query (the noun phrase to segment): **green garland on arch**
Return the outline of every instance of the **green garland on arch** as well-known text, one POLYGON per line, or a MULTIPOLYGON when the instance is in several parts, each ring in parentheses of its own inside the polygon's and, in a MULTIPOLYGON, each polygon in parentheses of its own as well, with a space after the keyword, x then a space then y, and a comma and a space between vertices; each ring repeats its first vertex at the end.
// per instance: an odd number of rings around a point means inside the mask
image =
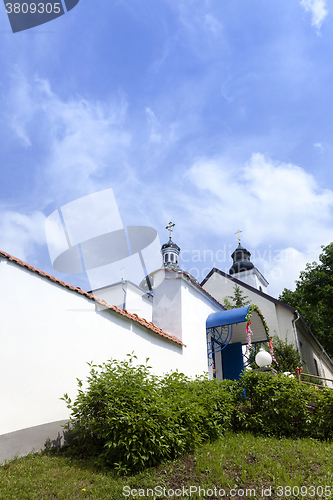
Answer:
POLYGON ((246 316, 246 318, 247 322, 251 321, 251 317, 253 312, 256 311, 260 317, 264 326, 267 338, 268 341, 269 339, 269 328, 263 316, 263 315, 257 305, 252 304, 249 306, 249 310, 246 316))

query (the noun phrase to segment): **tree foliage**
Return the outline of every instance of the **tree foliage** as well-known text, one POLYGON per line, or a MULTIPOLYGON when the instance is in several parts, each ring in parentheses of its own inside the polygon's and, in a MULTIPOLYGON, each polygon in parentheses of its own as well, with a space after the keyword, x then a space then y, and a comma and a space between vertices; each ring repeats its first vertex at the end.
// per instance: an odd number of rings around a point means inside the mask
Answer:
POLYGON ((248 298, 236 283, 234 287, 234 292, 232 296, 227 296, 224 298, 223 305, 228 309, 232 309, 237 308, 244 307, 250 304, 252 302, 249 300, 245 300, 248 299, 248 298))
MULTIPOLYGON (((287 337, 284 341, 275 334, 272 339, 274 357, 278 363, 272 362, 272 366, 278 373, 290 372, 294 373, 296 368, 305 365, 298 350, 293 344, 288 342, 287 337)), ((268 342, 263 342, 255 345, 253 344, 250 351, 250 359, 254 359, 250 366, 254 370, 258 368, 258 367, 254 360, 256 353, 262 348, 269 352, 270 350, 268 342)))
POLYGON ((280 300, 298 310, 315 336, 316 336, 331 357, 333 354, 333 326, 332 315, 333 293, 333 242, 326 246, 322 246, 323 251, 319 256, 319 262, 307 263, 305 270, 300 273, 300 277, 296 282, 295 292, 285 288, 279 298, 280 300))
MULTIPOLYGON (((279 372, 295 372, 295 368, 302 366, 303 362, 302 361, 301 356, 298 350, 293 344, 288 342, 286 338, 284 341, 277 336, 273 335, 272 341, 274 348, 274 356, 278 364, 278 366, 273 360, 273 365, 275 369, 279 372)), ((269 348, 266 343, 265 349, 269 352, 269 348)))

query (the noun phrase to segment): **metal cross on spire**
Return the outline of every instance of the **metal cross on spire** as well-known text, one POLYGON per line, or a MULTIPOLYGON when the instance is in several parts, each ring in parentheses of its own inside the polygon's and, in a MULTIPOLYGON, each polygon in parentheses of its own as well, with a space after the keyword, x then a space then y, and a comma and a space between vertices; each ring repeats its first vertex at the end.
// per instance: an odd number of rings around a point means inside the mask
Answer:
POLYGON ((175 223, 173 223, 170 221, 168 225, 167 224, 166 228, 169 232, 169 238, 171 241, 172 234, 172 230, 174 229, 172 229, 175 225, 175 223))
POLYGON ((241 244, 240 235, 240 233, 243 231, 238 230, 234 233, 238 235, 238 240, 239 244, 241 244))

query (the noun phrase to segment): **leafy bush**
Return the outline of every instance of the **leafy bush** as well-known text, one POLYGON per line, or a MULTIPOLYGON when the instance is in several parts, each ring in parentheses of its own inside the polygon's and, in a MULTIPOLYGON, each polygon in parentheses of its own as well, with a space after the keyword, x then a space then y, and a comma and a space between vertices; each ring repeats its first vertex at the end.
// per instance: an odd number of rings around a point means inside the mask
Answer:
POLYGON ((274 376, 270 373, 263 373, 252 371, 247 371, 240 380, 240 385, 243 389, 243 407, 237 410, 235 419, 237 423, 237 427, 242 430, 248 430, 256 434, 262 434, 279 437, 286 436, 302 436, 306 430, 307 426, 310 422, 310 415, 306 408, 306 404, 309 399, 309 393, 312 389, 299 384, 295 379, 280 375, 274 376))
MULTIPOLYGON (((288 342, 286 337, 285 341, 284 341, 274 334, 272 341, 274 348, 274 356, 278 364, 277 366, 275 362, 273 362, 273 365, 276 370, 280 372, 295 372, 295 369, 303 364, 300 353, 297 348, 293 344, 288 342)), ((269 351, 269 346, 264 347, 269 351)))
POLYGON ((247 430, 257 434, 264 434, 268 436, 285 437, 309 437, 323 439, 331 439, 333 435, 333 391, 329 389, 320 390, 316 387, 312 387, 297 383, 297 379, 287 377, 282 374, 274 376, 270 373, 262 373, 248 370, 242 377, 239 383, 243 391, 242 406, 237 408, 235 415, 235 429, 247 430), (315 412, 311 413, 307 407, 310 402, 315 406, 315 412))
POLYGON ((75 437, 71 449, 74 453, 95 456, 97 462, 114 467, 124 472, 135 472, 193 451, 204 442, 215 440, 227 430, 243 430, 267 436, 288 437, 309 437, 323 439, 333 439, 333 391, 300 384, 293 378, 289 378, 281 374, 275 375, 247 370, 239 381, 209 379, 203 375, 192 380, 181 373, 175 372, 162 377, 152 375, 147 365, 134 365, 134 356, 125 361, 112 360, 100 366, 91 365, 87 391, 82 391, 82 383, 79 379, 79 393, 73 404, 67 395, 63 397, 71 411, 71 426, 75 437), (314 404, 317 410, 312 414, 307 408, 308 403, 314 404))
POLYGON ((312 416, 311 437, 315 437, 321 439, 329 440, 333 439, 333 389, 323 388, 325 389, 315 391, 315 398, 312 399, 312 402, 316 404, 316 409, 312 416))
POLYGON ((71 412, 71 426, 75 435, 75 447, 78 452, 97 456, 100 462, 117 468, 124 471, 136 471, 192 451, 203 442, 217 438, 227 429, 231 429, 235 398, 237 393, 235 382, 229 381, 208 380, 207 377, 199 377, 193 380, 178 372, 162 377, 158 377, 151 374, 147 365, 133 365, 133 356, 127 361, 112 360, 102 365, 91 365, 87 391, 82 391, 82 383, 79 379, 79 393, 73 404, 67 394, 63 398, 71 412))

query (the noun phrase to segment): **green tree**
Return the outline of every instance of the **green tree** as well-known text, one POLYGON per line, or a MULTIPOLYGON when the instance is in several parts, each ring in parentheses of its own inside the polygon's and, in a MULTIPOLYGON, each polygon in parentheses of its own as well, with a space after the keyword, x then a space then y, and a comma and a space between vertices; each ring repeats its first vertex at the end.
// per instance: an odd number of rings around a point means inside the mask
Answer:
POLYGON ((332 315, 333 293, 333 242, 326 246, 322 246, 323 251, 319 256, 319 262, 307 263, 305 270, 300 273, 300 277, 296 282, 295 292, 285 288, 279 298, 280 300, 298 310, 315 336, 316 336, 331 357, 333 354, 333 324, 332 315))
MULTIPOLYGON (((273 351, 274 357, 278 364, 273 361, 271 366, 278 372, 295 372, 296 367, 304 366, 304 362, 302 361, 301 356, 297 348, 293 344, 288 342, 286 337, 285 342, 276 335, 272 336, 273 351)), ((264 341, 263 343, 252 345, 250 353, 250 358, 255 357, 255 353, 259 352, 260 348, 264 349, 268 352, 270 352, 269 343, 264 341)), ((253 370, 258 368, 254 360, 250 365, 253 370)))
POLYGON ((228 309, 232 309, 237 308, 244 307, 250 304, 252 302, 249 300, 245 300, 248 299, 248 298, 240 288, 237 284, 235 284, 234 289, 234 294, 231 296, 226 296, 223 301, 223 305, 228 309))
MULTIPOLYGON (((274 356, 278 364, 277 366, 273 361, 274 368, 279 372, 295 372, 295 368, 302 366, 303 364, 300 353, 296 347, 292 343, 288 343, 287 338, 284 341, 275 335, 274 335, 272 339, 274 350, 274 356)), ((266 349, 269 353, 269 347, 265 346, 266 349)))

